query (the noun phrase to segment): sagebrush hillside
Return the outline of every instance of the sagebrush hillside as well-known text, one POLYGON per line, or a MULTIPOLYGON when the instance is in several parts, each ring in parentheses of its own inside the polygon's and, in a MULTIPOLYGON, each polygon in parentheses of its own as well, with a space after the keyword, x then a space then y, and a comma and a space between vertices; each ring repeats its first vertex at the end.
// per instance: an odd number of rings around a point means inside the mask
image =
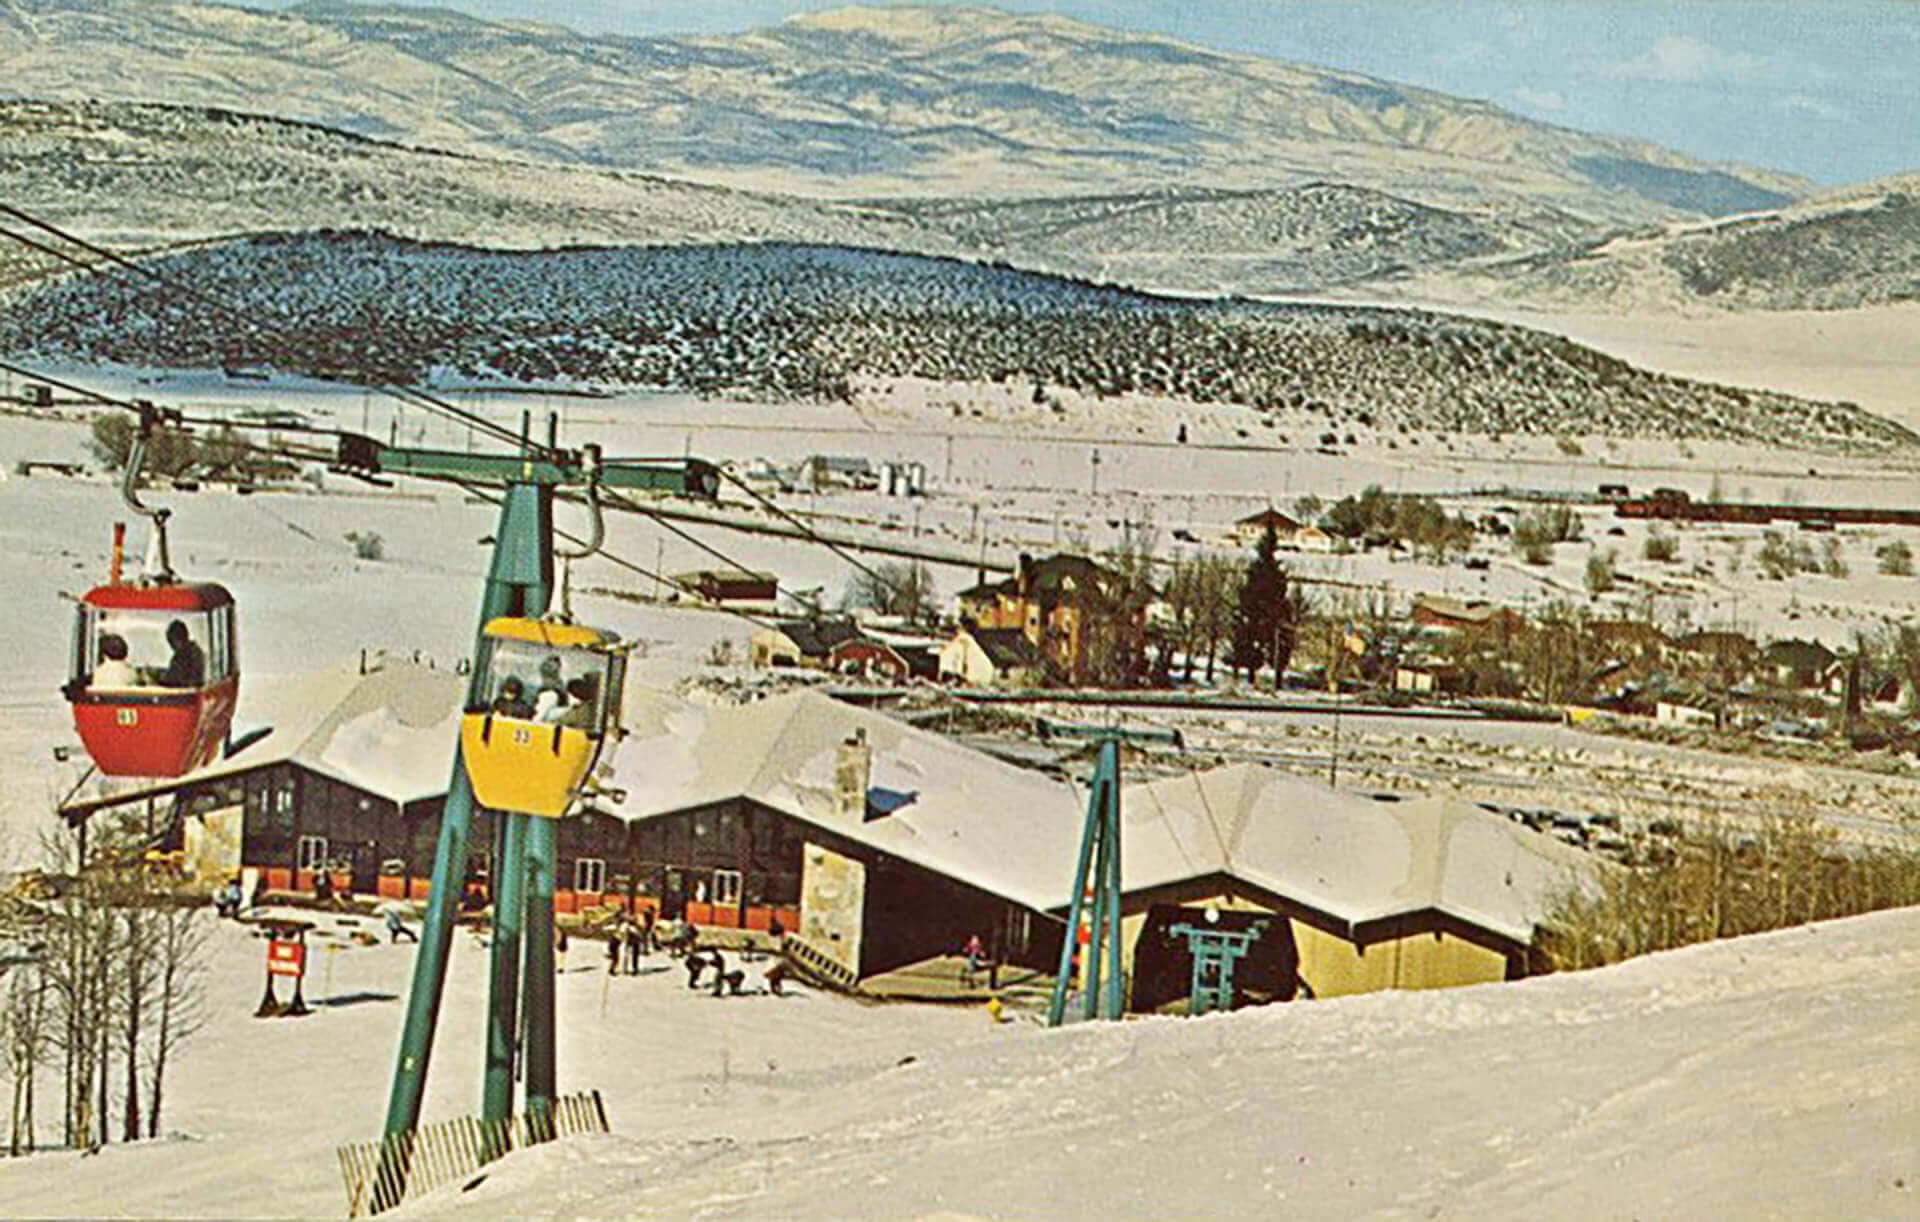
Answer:
POLYGON ((628 172, 563 167, 414 149, 313 125, 211 108, 129 103, 0 101, 0 198, 80 230, 95 239, 137 248, 262 230, 380 228, 414 237, 512 248, 587 243, 659 243, 770 239, 917 248, 935 239, 910 221, 870 208, 738 191, 628 172))
MULTIPOLYGON (((885 200, 838 203, 707 186, 629 172, 551 166, 414 149, 310 125, 220 110, 139 104, 0 101, 0 189, 8 201, 109 243, 136 250, 253 232, 310 229, 378 229, 413 238, 511 249, 586 244, 657 244, 783 240, 1001 260, 1029 268, 1174 291, 1264 293, 1323 286, 1568 244, 1597 232, 1574 218, 1544 211, 1518 219, 1447 211, 1360 188, 1321 183, 1271 192, 1179 189, 1028 200, 885 200)), ((0 245, 0 284, 59 265, 0 245)))
POLYGON ((155 257, 149 265, 178 284, 216 295, 258 324, 224 326, 186 294, 143 278, 73 277, 14 294, 0 311, 0 350, 51 358, 200 367, 259 365, 366 380, 492 379, 541 384, 568 382, 828 398, 848 395, 855 379, 901 377, 1066 387, 1092 395, 1143 394, 1315 415, 1334 425, 1476 433, 1560 433, 1762 440, 1779 446, 1885 448, 1915 444, 1907 430, 1851 407, 1660 377, 1541 331, 1421 312, 1177 300, 966 262, 788 244, 506 252, 426 245, 375 234, 262 235, 155 257))
MULTIPOLYGON (((1920 264, 1920 180, 1889 180, 1774 212, 1615 236, 1568 212, 1516 203, 1461 211, 1362 187, 1324 181, 1270 190, 1175 187, 1026 199, 899 198, 835 202, 704 185, 630 172, 544 165, 415 149, 309 125, 215 109, 138 104, 0 101, 0 198, 124 249, 149 249, 263 231, 373 229, 413 238, 505 249, 776 240, 951 255, 1152 290, 1203 295, 1313 293, 1342 288, 1425 301, 1484 300, 1603 309, 1700 305, 1730 309, 1831 308, 1909 299, 1920 264)), ((60 266, 7 242, 0 245, 0 285, 60 266)))
POLYGON ((1578 308, 1712 309, 1734 311, 1832 310, 1920 300, 1920 175, 1908 175, 1844 190, 1788 208, 1615 238, 1586 249, 1567 247, 1476 267, 1412 272, 1395 288, 1412 296, 1432 300, 1477 298, 1578 308))
POLYGON ((895 200, 886 205, 965 249, 992 252, 1092 278, 1165 289, 1262 293, 1307 290, 1512 255, 1568 248, 1597 234, 1592 225, 1555 210, 1459 212, 1364 188, 1323 182, 1276 190, 1248 191, 1170 188, 1147 192, 1053 197, 1039 200, 895 200))

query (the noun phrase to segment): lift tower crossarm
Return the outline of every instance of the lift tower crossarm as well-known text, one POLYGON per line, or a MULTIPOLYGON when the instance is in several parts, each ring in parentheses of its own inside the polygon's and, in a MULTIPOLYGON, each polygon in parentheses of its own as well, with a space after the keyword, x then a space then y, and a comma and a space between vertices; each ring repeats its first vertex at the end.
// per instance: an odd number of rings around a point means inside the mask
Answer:
POLYGON ((360 434, 340 434, 333 470, 361 478, 405 476, 502 485, 525 484, 548 487, 585 486, 596 480, 601 487, 659 493, 715 501, 721 480, 717 467, 701 459, 683 458, 605 460, 594 465, 582 451, 556 450, 524 454, 479 454, 451 450, 391 446, 360 434))
POLYGON ((1056 737, 1095 740, 1112 740, 1125 743, 1158 743, 1184 749, 1183 735, 1176 729, 1106 726, 1057 721, 1043 717, 1035 717, 1036 731, 1043 740, 1056 737))

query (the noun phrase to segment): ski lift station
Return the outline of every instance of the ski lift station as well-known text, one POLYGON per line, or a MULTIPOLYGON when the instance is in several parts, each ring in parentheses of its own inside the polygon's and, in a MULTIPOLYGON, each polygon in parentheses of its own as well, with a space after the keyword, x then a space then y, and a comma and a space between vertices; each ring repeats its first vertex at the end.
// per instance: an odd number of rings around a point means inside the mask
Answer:
MULTIPOLYGON (((918 982, 951 997, 955 972, 948 957, 977 935, 1008 975, 1053 975, 1059 958, 1086 800, 1077 787, 879 713, 804 690, 737 707, 706 707, 629 683, 623 745, 597 795, 557 821, 554 905, 563 920, 645 909, 713 931, 767 931, 777 921, 799 966, 840 987, 910 995, 918 982)), ((1439 796, 1384 803, 1266 766, 1238 764, 1122 787, 1121 933, 1131 1012, 1183 1008, 1191 959, 1172 926, 1207 919, 1228 930, 1274 915, 1235 974, 1238 1002, 1474 983, 1526 975, 1529 945, 1551 895, 1595 867, 1591 857, 1463 801, 1439 796)), ((310 892, 316 870, 329 870, 337 893, 360 898, 426 898, 467 680, 414 662, 351 664, 248 690, 240 722, 272 730, 236 753, 185 775, 71 800, 63 811, 75 823, 115 811, 149 817, 208 888, 249 869, 266 891, 310 892)), ((493 811, 481 803, 468 842, 464 888, 483 895, 492 881, 493 811)))

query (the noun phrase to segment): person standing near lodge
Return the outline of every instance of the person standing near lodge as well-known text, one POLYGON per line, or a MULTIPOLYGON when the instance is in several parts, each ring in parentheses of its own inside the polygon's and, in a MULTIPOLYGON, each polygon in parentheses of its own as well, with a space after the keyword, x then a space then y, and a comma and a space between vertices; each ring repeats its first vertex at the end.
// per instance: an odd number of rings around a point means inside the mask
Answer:
POLYGON ((618 976, 619 970, 622 941, 619 928, 615 926, 608 929, 606 936, 606 948, 607 970, 609 976, 618 976))
POLYGON ((642 907, 641 912, 641 923, 643 947, 643 951, 651 951, 659 948, 656 939, 656 911, 651 907, 642 907))
POLYGON ((629 916, 622 920, 622 934, 625 947, 628 974, 635 975, 640 974, 642 960, 645 953, 645 941, 640 925, 634 922, 629 916))
POLYGON ((397 944, 402 938, 418 944, 419 940, 418 933, 404 924, 399 903, 395 901, 390 901, 382 906, 386 927, 389 933, 390 944, 397 944))

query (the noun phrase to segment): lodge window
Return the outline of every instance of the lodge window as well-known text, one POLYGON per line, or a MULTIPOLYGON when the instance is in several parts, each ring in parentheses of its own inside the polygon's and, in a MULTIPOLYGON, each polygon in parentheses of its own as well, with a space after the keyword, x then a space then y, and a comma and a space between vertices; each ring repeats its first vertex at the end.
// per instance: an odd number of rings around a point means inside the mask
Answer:
POLYGON ((776 871, 756 875, 754 889, 757 893, 754 902, 772 905, 790 905, 799 903, 800 875, 792 872, 776 871))
POLYGON ((268 793, 268 802, 272 827, 276 833, 284 837, 291 837, 295 830, 295 789, 292 777, 284 774, 274 778, 268 793))
POLYGON ((574 891, 598 894, 605 892, 606 864, 604 859, 583 857, 576 860, 574 875, 574 891))
POLYGON ((1004 912, 1002 938, 1000 952, 1003 956, 1025 954, 1031 945, 1031 912, 1009 908, 1004 912))
POLYGON ((302 870, 318 870, 324 868, 328 860, 329 841, 325 836, 301 836, 298 842, 297 867, 302 870))
POLYGON ((725 906, 737 906, 740 902, 742 883, 742 875, 738 870, 718 869, 713 873, 713 903, 725 906))

